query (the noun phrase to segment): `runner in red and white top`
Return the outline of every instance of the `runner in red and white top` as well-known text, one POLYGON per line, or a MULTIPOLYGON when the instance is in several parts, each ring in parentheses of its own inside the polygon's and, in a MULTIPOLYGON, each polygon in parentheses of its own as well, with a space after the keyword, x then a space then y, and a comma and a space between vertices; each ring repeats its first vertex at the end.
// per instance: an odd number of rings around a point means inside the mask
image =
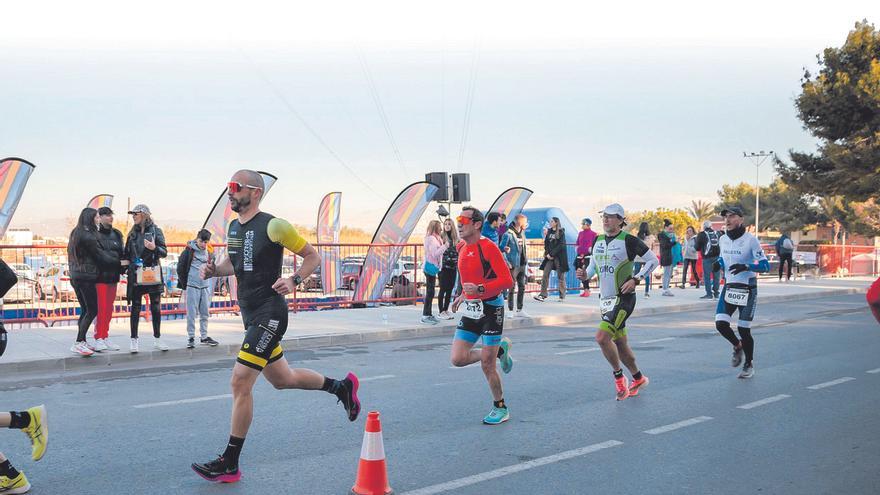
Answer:
POLYGON ((464 207, 457 220, 460 236, 464 243, 460 245, 458 264, 461 289, 452 306, 452 311, 457 313, 462 308, 463 315, 456 331, 451 352, 451 363, 459 368, 480 362, 493 396, 493 408, 483 420, 484 424, 499 424, 509 420, 509 413, 503 397, 502 381, 494 360, 500 359, 503 373, 509 373, 514 363, 510 355, 511 340, 502 336, 504 317, 504 300, 501 294, 504 290, 512 288, 513 281, 503 256, 496 243, 480 236, 484 218, 480 211, 472 207, 464 207), (480 350, 472 349, 482 335, 483 344, 480 350))

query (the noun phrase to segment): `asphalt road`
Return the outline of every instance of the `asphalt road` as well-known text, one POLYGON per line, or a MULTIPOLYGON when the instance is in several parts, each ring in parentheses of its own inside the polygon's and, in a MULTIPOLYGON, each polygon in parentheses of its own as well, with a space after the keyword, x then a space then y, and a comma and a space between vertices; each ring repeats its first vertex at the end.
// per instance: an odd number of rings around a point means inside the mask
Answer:
MULTIPOLYGON (((594 328, 576 325, 510 331, 516 365, 504 379, 512 420, 496 428, 480 424, 492 403, 480 368, 451 369, 448 359, 449 339, 423 339, 285 353, 293 362, 339 378, 351 369, 363 378, 361 398, 365 410, 381 410, 391 485, 396 492, 486 494, 681 493, 746 494, 876 493, 880 480, 880 329, 859 295, 759 306, 756 324, 756 377, 739 381, 729 364, 730 346, 714 331, 713 310, 630 319, 630 337, 640 365, 652 382, 639 397, 616 402, 611 372, 593 340, 594 328)), ((344 494, 349 492, 355 478, 366 414, 350 424, 333 397, 322 392, 276 391, 261 379, 255 392, 256 416, 242 455, 243 481, 235 485, 212 485, 190 472, 189 463, 208 460, 223 450, 228 433, 230 403, 228 387, 230 360, 177 369, 133 370, 108 378, 67 375, 63 383, 32 381, 18 387, 15 377, 0 377, 4 411, 45 403, 50 413, 50 450, 40 463, 31 463, 26 438, 16 431, 2 433, 0 447, 29 477, 37 494, 256 493, 344 494)))

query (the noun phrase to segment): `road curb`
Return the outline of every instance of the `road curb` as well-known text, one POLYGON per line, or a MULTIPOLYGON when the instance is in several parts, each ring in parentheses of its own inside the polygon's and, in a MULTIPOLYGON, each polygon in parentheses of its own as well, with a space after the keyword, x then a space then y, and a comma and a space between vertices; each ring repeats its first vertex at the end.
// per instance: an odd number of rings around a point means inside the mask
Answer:
MULTIPOLYGON (((232 357, 238 354, 239 345, 223 344, 214 347, 199 347, 195 349, 173 349, 166 351, 144 351, 134 354, 123 351, 96 354, 88 358, 73 356, 61 358, 49 358, 22 362, 0 363, 0 373, 23 372, 27 373, 53 371, 57 372, 70 371, 99 370, 101 366, 108 367, 151 361, 160 362, 171 359, 179 360, 212 357, 221 358, 225 356, 232 357)), ((284 350, 298 350, 348 345, 352 345, 453 335, 456 328, 455 319, 435 326, 424 326, 342 334, 313 335, 282 339, 284 350)), ((505 330, 527 329, 539 326, 585 323, 599 320, 598 308, 591 307, 580 313, 505 320, 505 330)), ((808 294, 768 296, 760 300, 765 304, 853 294, 866 293, 867 288, 847 288, 843 289, 831 289, 808 294)), ((714 302, 702 301, 663 307, 639 308, 636 316, 646 316, 693 311, 703 309, 714 309, 714 302)))

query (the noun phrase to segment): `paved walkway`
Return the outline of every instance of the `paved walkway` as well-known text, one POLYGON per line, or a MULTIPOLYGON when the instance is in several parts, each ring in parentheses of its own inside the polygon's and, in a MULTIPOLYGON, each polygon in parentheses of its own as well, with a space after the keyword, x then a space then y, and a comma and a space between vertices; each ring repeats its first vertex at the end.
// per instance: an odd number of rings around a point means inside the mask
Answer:
MULTIPOLYGON (((241 343, 243 330, 240 318, 231 315, 212 317, 209 324, 209 335, 221 343, 218 347, 197 346, 194 350, 186 349, 186 319, 162 321, 162 336, 170 351, 154 351, 151 324, 142 320, 140 327, 140 354, 129 354, 129 332, 127 319, 111 323, 110 337, 123 350, 98 353, 86 359, 70 352, 76 333, 75 326, 38 327, 10 330, 7 352, 0 360, 0 373, 14 372, 80 370, 87 367, 110 366, 135 361, 159 361, 170 358, 235 356, 241 343)), ((457 320, 442 321, 437 325, 426 325, 419 322, 422 306, 410 306, 316 311, 291 314, 290 324, 282 344, 285 349, 292 349, 351 344, 453 334, 457 320)), ((597 293, 589 298, 581 298, 571 294, 561 303, 555 296, 542 303, 534 300, 528 293, 524 308, 531 317, 510 319, 505 322, 505 330, 563 323, 587 323, 599 321, 597 293)), ((796 300, 867 291, 873 279, 862 277, 843 279, 817 279, 786 283, 760 281, 759 302, 796 300)), ((640 290, 636 314, 644 315, 668 312, 704 310, 707 320, 714 314, 715 303, 698 299, 705 292, 692 288, 675 290, 675 297, 664 297, 655 289, 650 298, 644 298, 640 290)))

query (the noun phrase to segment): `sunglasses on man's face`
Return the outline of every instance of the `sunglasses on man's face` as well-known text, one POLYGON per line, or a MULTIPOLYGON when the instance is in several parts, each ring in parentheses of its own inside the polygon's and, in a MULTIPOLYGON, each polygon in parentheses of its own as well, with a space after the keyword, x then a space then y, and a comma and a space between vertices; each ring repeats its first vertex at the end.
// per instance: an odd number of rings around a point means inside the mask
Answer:
POLYGON ((261 189, 260 187, 239 183, 241 182, 230 181, 227 186, 229 191, 232 193, 236 193, 240 192, 243 188, 256 189, 254 190, 261 189))
POLYGON ((457 218, 457 222, 462 225, 468 225, 473 223, 473 221, 471 217, 462 216, 458 216, 457 218))

